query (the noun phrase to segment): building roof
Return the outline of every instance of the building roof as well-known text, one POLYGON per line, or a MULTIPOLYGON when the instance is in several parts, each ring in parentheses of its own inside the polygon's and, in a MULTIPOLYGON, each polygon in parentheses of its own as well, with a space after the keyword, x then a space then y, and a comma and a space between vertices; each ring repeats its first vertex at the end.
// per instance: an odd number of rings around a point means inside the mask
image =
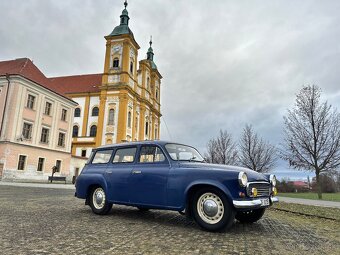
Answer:
POLYGON ((1 61, 0 64, 0 75, 7 75, 5 74, 14 75, 20 75, 41 85, 48 88, 47 83, 49 83, 47 78, 46 77, 33 63, 30 59, 26 58, 20 58, 18 59, 5 61, 1 61))
POLYGON ((94 74, 76 75, 72 76, 54 77, 49 79, 52 86, 59 91, 64 94, 77 93, 95 92, 99 92, 99 86, 101 85, 102 79, 102 75, 103 74, 99 73, 98 74, 94 74))
POLYGON ((99 87, 102 81, 102 73, 95 74, 77 75, 71 76, 57 77, 47 78, 33 63, 30 59, 26 58, 20 58, 14 60, 4 61, 0 61, 0 76, 8 74, 11 75, 19 75, 24 77, 56 93, 67 97, 67 94, 73 93, 96 92, 100 92, 99 87))

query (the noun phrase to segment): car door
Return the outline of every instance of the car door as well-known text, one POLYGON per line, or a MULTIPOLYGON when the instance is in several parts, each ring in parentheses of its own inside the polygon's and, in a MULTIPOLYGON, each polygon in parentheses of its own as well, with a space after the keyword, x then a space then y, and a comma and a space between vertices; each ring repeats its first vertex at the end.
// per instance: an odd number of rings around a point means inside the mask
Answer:
POLYGON ((106 170, 105 176, 108 184, 109 195, 109 200, 113 202, 124 203, 129 203, 129 180, 133 167, 133 163, 135 160, 135 156, 137 149, 136 147, 123 147, 115 149, 114 155, 112 161, 108 166, 106 170))
POLYGON ((144 145, 140 147, 138 156, 132 170, 130 177, 130 201, 132 204, 148 206, 166 206, 167 184, 168 177, 169 171, 169 163, 163 152, 161 148, 155 145, 144 145))

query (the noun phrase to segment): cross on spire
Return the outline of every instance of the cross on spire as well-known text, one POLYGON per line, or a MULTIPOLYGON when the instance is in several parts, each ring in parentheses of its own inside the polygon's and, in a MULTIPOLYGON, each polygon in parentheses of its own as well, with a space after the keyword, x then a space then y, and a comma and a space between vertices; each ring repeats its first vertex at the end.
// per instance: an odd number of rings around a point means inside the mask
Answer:
POLYGON ((126 10, 127 4, 128 6, 127 0, 125 0, 124 5, 126 10))

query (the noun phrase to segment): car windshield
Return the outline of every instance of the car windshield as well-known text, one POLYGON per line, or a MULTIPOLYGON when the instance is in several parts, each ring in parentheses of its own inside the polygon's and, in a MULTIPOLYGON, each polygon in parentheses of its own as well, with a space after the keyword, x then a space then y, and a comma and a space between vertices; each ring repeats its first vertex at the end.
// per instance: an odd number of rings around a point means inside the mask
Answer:
POLYGON ((184 145, 178 144, 166 144, 165 147, 170 156, 173 160, 180 161, 189 161, 202 162, 205 160, 204 159, 196 149, 192 147, 184 145))

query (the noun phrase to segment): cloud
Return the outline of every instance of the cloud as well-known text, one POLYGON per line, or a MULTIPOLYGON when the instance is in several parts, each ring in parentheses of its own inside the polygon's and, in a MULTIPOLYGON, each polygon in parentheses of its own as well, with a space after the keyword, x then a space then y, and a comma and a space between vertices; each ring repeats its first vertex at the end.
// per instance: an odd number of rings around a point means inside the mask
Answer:
MULTIPOLYGON (((190 0, 184 1, 136 0, 129 2, 130 27, 141 47, 139 59, 144 58, 148 47, 149 36, 153 34, 155 61, 164 78, 162 85, 162 112, 164 116, 161 133, 163 138, 188 143, 204 150, 207 141, 218 133, 218 129, 228 129, 237 139, 245 123, 249 123, 267 140, 277 145, 282 139, 282 116, 294 103, 295 95, 304 84, 316 84, 322 87, 325 98, 340 110, 340 96, 338 68, 340 64, 340 30, 339 1, 312 1, 308 0, 294 1, 259 1, 190 0), (167 132, 164 122, 167 123, 171 136, 167 132)), ((63 1, 27 0, 1 1, 2 23, 0 30, 1 60, 27 56, 32 58, 37 66, 48 76, 103 72, 105 41, 103 36, 109 34, 119 22, 119 16, 123 8, 123 1, 104 0, 100 1, 83 0, 63 1)))

